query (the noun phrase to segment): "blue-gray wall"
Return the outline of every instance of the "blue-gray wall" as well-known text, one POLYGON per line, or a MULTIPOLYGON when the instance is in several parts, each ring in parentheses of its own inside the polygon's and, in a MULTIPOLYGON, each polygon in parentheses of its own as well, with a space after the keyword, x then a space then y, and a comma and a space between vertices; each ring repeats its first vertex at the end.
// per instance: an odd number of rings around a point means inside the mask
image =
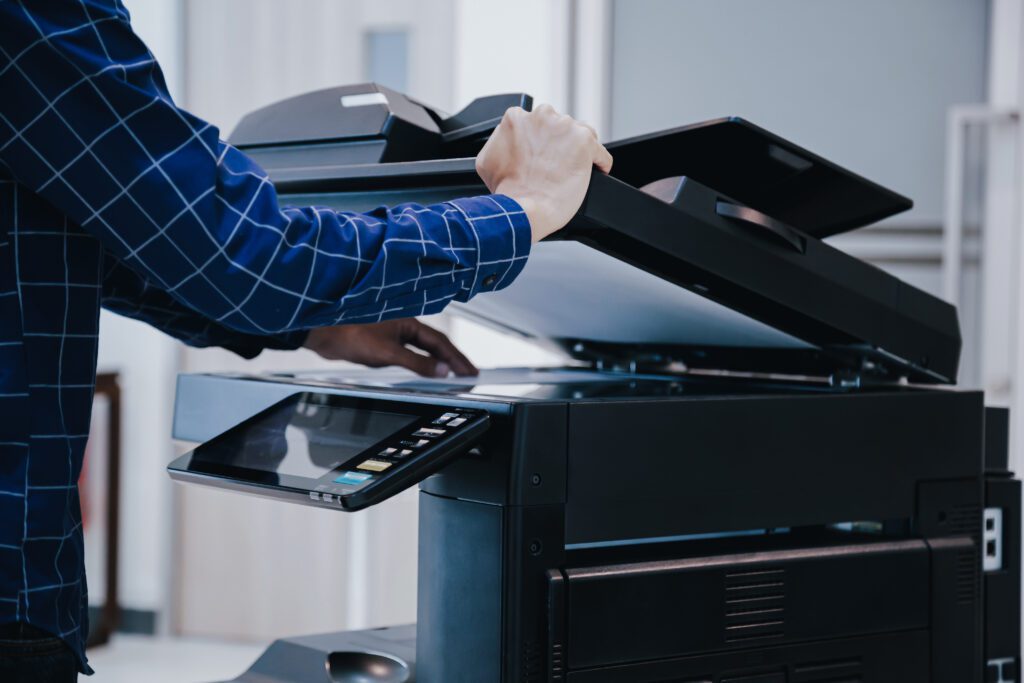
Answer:
POLYGON ((616 0, 614 6, 611 114, 612 139, 724 115, 740 115, 915 199, 917 207, 899 220, 921 225, 936 225, 942 217, 946 111, 951 104, 981 102, 985 95, 988 7, 987 0, 616 0))

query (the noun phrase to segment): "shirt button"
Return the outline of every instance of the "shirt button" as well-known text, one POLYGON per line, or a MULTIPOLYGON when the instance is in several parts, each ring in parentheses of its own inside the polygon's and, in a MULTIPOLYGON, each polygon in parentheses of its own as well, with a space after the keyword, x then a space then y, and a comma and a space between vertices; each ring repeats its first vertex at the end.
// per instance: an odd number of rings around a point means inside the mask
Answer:
POLYGON ((482 283, 484 287, 489 288, 493 287, 497 280, 497 275, 492 274, 484 278, 483 283, 482 283))

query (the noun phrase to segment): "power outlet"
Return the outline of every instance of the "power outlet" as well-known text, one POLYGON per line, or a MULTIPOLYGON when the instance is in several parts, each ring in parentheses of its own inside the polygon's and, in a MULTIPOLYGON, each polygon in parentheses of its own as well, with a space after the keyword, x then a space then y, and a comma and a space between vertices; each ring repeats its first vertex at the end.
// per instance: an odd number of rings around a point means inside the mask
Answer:
POLYGON ((999 508, 986 508, 984 512, 984 524, 982 538, 983 567, 986 572, 1000 571, 1003 567, 1003 510, 999 508))

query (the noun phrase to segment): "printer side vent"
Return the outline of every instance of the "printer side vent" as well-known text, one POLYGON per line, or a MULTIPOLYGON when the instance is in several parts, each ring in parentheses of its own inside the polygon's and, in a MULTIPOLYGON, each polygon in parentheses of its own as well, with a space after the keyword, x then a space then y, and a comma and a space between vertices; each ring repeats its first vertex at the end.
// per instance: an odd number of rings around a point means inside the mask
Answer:
POLYGON ((544 650, 538 641, 534 640, 530 640, 525 642, 522 648, 522 660, 521 679, 522 683, 541 683, 544 679, 545 674, 544 669, 546 663, 544 650))
POLYGON ((977 600, 979 585, 979 561, 976 553, 972 550, 964 550, 957 553, 956 590, 957 602, 961 604, 972 604, 977 600))
MULTIPOLYGON (((977 553, 972 550, 962 550, 957 554, 956 581, 956 594, 957 602, 961 604, 973 604, 979 598, 980 580, 980 565, 981 561, 977 553)), ((982 528, 982 513, 979 505, 969 504, 954 505, 950 511, 948 522, 948 530, 953 535, 970 536, 975 542, 975 546, 980 545, 980 532, 982 528)))
POLYGON ((981 528, 981 510, 979 506, 975 504, 961 504, 952 506, 949 512, 948 519, 948 532, 953 535, 969 535, 976 538, 981 528))
POLYGON ((550 681, 560 682, 565 680, 565 671, 566 667, 564 647, 560 642, 551 643, 550 662, 550 681))
POLYGON ((725 596, 725 643, 741 643, 782 638, 785 634, 785 587, 786 577, 784 569, 763 568, 756 570, 726 573, 724 578, 725 596))

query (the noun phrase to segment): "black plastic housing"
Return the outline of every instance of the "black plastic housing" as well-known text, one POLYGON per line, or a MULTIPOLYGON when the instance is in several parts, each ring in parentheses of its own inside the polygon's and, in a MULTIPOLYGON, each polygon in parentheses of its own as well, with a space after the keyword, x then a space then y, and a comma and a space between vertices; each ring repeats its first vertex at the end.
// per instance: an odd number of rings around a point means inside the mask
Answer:
MULTIPOLYGON (((738 346, 728 341, 696 345, 624 344, 580 337, 542 338, 539 331, 515 326, 501 316, 479 316, 469 304, 457 311, 557 348, 580 360, 626 364, 642 359, 674 360, 701 370, 825 376, 840 381, 954 383, 962 344, 954 307, 820 241, 823 236, 858 227, 909 208, 910 201, 735 116, 610 143, 616 158, 611 177, 594 172, 587 197, 573 222, 553 239, 575 240, 807 343, 811 348, 778 349, 738 346), (645 190, 641 187, 675 178, 671 195, 645 190)), ((286 100, 248 115, 231 139, 265 166, 285 200, 359 211, 398 201, 436 202, 485 192, 472 158, 453 158, 474 153, 497 123, 505 106, 530 106, 529 96, 519 94, 482 98, 451 118, 380 86, 365 84, 321 91, 286 100), (340 107, 341 97, 379 96, 380 102, 358 107, 340 107)))

